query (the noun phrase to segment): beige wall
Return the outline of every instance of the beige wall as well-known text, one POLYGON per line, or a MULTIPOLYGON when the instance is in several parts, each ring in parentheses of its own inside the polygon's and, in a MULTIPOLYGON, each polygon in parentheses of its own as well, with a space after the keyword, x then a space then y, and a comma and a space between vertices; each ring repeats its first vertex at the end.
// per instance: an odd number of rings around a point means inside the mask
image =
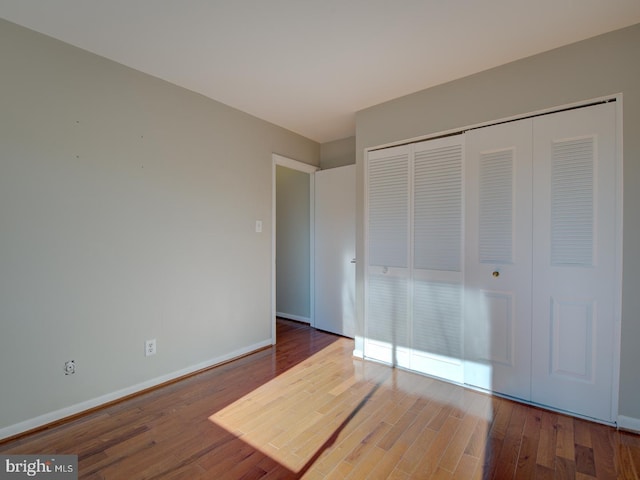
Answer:
MULTIPOLYGON (((407 96, 358 112, 356 119, 356 153, 358 169, 358 251, 363 252, 363 153, 365 148, 462 127, 621 92, 623 96, 624 174, 624 260, 619 414, 640 421, 640 384, 637 371, 640 360, 640 256, 640 177, 640 24, 537 55, 407 96)), ((359 336, 363 328, 363 265, 358 265, 358 310, 359 336)), ((361 339, 357 339, 356 348, 361 348, 361 339)))
POLYGON ((319 144, 219 103, 15 25, 0 20, 0 438, 119 395, 188 370, 271 343, 271 254, 272 152, 315 165, 319 164, 319 144), (158 355, 143 357, 145 339, 157 338, 158 355), (65 377, 62 364, 71 358, 77 362, 77 374, 65 377), (255 220, 263 220, 264 233, 255 233, 255 220))
POLYGON ((355 164, 356 160, 356 156, 355 152, 356 142, 355 136, 324 143, 320 147, 320 167, 322 170, 355 164))

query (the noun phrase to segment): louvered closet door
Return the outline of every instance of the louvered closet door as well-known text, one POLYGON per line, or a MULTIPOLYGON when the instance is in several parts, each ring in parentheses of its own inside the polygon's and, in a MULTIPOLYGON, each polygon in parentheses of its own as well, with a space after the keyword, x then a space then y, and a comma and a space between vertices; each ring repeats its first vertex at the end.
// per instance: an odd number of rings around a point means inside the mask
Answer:
POLYGON ((534 195, 533 336, 532 400, 538 403, 607 421, 614 421, 612 400, 616 322, 616 193, 615 102, 534 118, 534 195))
POLYGON ((413 169, 413 200, 412 273, 411 358, 409 368, 457 382, 463 381, 462 319, 463 247, 462 237, 463 211, 462 205, 464 142, 462 135, 414 144, 413 169))
POLYGON ((409 162, 410 146, 403 146, 368 153, 366 166, 367 190, 367 224, 365 329, 364 352, 366 357, 396 365, 405 366, 409 364, 409 272, 410 200, 409 162))
POLYGON ((530 399, 531 336, 532 194, 532 119, 518 121, 474 130, 467 133, 466 180, 466 196, 465 329, 465 383, 526 400, 530 399))

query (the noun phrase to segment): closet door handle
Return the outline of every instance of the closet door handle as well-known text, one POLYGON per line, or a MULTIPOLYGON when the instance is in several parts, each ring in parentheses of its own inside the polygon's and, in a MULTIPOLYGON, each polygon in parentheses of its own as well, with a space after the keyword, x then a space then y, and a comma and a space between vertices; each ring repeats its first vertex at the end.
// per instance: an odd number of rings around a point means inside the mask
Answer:
POLYGON ((500 274, 501 273, 497 270, 495 270, 492 272, 492 276, 495 278, 498 278, 500 274))

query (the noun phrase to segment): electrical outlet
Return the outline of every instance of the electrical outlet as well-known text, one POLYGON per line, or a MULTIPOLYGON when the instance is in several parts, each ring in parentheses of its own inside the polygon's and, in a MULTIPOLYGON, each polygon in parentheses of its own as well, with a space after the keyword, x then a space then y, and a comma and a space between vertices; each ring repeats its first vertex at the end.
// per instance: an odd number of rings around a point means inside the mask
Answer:
POLYGON ((156 339, 151 339, 146 341, 145 342, 145 356, 149 356, 157 354, 156 353, 157 346, 156 342, 156 339))
POLYGON ((70 375, 75 373, 76 369, 76 365, 73 359, 64 363, 64 371, 65 375, 70 375))

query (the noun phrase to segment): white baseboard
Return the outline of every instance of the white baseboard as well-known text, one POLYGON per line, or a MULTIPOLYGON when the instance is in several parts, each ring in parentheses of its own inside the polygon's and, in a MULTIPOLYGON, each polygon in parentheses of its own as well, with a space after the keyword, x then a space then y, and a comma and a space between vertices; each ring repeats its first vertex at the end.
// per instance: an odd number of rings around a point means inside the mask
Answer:
POLYGON ((619 414, 617 422, 618 428, 635 432, 640 434, 640 419, 632 417, 623 416, 619 414))
POLYGON ((289 314, 281 312, 276 312, 276 316, 279 317, 283 318, 297 321, 309 324, 311 324, 311 320, 309 317, 305 317, 297 315, 289 314))
POLYGON ((352 356, 363 359, 364 358, 364 354, 362 350, 356 349, 354 349, 352 354, 354 355, 352 356))
POLYGON ((245 355, 271 345, 271 339, 240 349, 229 353, 174 372, 113 392, 48 413, 0 429, 0 440, 46 425, 100 406, 119 399, 145 390, 207 368, 212 367, 245 355))

